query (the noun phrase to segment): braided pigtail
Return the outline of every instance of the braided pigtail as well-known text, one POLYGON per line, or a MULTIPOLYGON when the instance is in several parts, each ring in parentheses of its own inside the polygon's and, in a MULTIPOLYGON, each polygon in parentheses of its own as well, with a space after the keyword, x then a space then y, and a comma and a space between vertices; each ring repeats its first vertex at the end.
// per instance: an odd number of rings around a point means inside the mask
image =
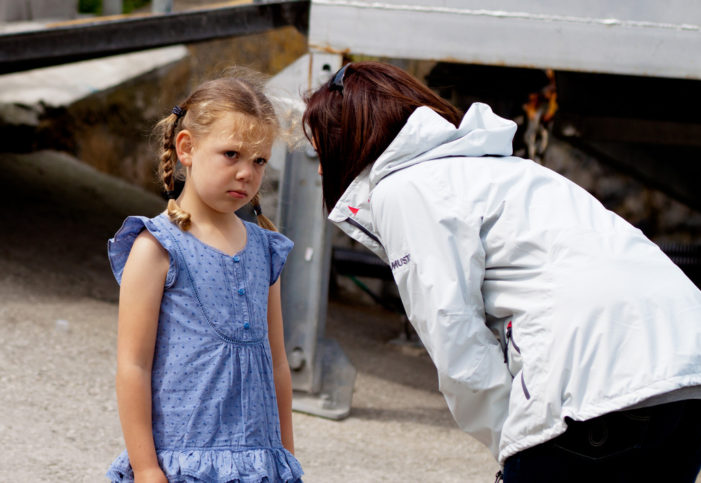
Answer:
POLYGON ((190 228, 191 222, 191 215, 187 212, 182 209, 177 203, 175 199, 172 198, 168 200, 167 211, 168 216, 170 220, 178 226, 181 230, 186 231, 190 228))
POLYGON ((171 221, 176 224, 179 228, 185 231, 189 229, 191 223, 190 214, 180 208, 174 198, 174 186, 177 173, 177 154, 175 144, 178 123, 181 118, 185 116, 186 111, 178 106, 175 106, 171 114, 159 122, 156 127, 161 133, 162 140, 160 161, 159 166, 159 175, 169 199, 167 207, 167 213, 171 221))
POLYGON ((277 231, 276 227, 269 218, 262 214, 262 210, 260 204, 260 194, 256 193, 251 200, 250 203, 256 216, 256 220, 258 225, 265 229, 272 231, 277 231))

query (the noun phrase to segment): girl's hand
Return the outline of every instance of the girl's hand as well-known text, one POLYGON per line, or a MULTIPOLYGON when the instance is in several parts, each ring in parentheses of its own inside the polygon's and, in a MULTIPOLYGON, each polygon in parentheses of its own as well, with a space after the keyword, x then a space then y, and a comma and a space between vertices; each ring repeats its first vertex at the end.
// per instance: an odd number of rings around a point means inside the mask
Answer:
POLYGON ((134 479, 135 483, 168 483, 168 479, 163 472, 160 467, 155 467, 153 468, 149 468, 134 472, 134 479))

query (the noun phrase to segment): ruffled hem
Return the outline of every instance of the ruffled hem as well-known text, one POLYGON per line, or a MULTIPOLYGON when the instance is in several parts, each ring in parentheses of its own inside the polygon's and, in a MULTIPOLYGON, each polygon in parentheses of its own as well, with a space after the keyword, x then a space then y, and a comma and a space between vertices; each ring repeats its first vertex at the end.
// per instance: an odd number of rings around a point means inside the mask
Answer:
MULTIPOLYGON (((157 456, 160 464, 170 483, 193 483, 197 482, 218 483, 258 483, 262 482, 275 483, 281 482, 290 483, 301 483, 302 469, 300 464, 290 452, 283 448, 259 448, 261 449, 229 450, 186 449, 182 450, 157 450, 157 456)), ((134 482, 134 477, 127 453, 125 450, 111 465, 106 475, 112 482, 134 482)))

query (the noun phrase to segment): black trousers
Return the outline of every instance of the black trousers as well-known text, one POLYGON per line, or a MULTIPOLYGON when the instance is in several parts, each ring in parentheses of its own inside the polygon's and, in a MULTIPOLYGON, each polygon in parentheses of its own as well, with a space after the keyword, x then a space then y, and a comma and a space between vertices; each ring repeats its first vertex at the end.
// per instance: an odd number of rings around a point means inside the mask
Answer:
POLYGON ((514 455, 506 460, 503 475, 503 483, 577 483, 582 482, 609 483, 694 483, 701 468, 701 400, 684 400, 652 407, 614 412, 583 422, 566 419, 568 427, 565 433, 552 440, 514 455))

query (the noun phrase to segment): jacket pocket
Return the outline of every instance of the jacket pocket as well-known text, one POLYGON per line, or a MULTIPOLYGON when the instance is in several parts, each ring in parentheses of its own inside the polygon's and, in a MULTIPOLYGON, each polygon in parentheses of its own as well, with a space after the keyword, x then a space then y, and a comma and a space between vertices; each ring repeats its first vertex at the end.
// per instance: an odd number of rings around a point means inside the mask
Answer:
POLYGON ((522 364, 521 349, 514 339, 512 320, 509 319, 506 323, 504 334, 505 334, 505 361, 512 376, 515 377, 522 368, 522 364))

